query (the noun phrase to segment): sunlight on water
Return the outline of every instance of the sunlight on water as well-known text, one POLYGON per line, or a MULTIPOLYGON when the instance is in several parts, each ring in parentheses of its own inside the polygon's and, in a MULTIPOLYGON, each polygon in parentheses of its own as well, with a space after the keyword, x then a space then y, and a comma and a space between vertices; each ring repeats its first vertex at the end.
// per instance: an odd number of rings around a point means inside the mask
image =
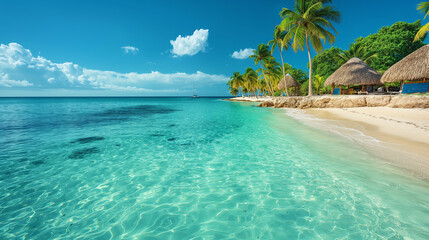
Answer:
POLYGON ((0 239, 245 239, 429 239, 429 184, 408 176, 380 161, 345 138, 313 129, 284 114, 284 110, 256 108, 251 104, 224 102, 217 99, 155 98, 47 98, 43 99, 0 99, 0 239))

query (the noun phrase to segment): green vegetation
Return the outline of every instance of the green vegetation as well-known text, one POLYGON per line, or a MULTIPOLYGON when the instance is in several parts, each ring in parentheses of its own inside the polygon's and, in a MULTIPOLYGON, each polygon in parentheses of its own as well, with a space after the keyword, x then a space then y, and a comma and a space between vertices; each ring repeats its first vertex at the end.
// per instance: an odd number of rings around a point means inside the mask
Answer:
POLYGON ((293 39, 292 47, 296 52, 298 48, 302 50, 305 43, 309 59, 309 82, 308 95, 312 96, 313 93, 312 88, 312 61, 310 44, 317 53, 321 53, 323 49, 322 39, 325 44, 326 40, 331 44, 335 42, 335 36, 328 30, 331 29, 336 32, 335 29, 330 21, 339 21, 340 15, 338 11, 334 10, 332 6, 324 6, 325 2, 330 4, 331 0, 295 0, 295 8, 293 11, 285 8, 280 12, 280 15, 283 19, 280 25, 282 30, 286 31, 285 39, 293 39))
POLYGON ((423 38, 415 42, 413 42, 416 32, 418 32, 421 26, 421 21, 414 22, 416 23, 397 22, 391 26, 383 27, 376 33, 363 38, 358 38, 355 42, 360 44, 364 47, 368 48, 368 50, 377 54, 377 58, 372 61, 369 66, 378 71, 383 72, 406 56, 423 46, 423 38))
MULTIPOLYGON (((267 44, 260 44, 250 58, 254 59, 255 63, 260 68, 256 72, 249 67, 242 76, 239 72, 235 72, 228 84, 232 95, 246 95, 253 96, 264 95, 279 96, 283 90, 277 87, 280 81, 289 73, 300 85, 300 89, 291 95, 300 95, 325 94, 330 92, 330 87, 324 87, 325 80, 343 64, 352 58, 357 57, 374 69, 382 73, 406 56, 423 46, 426 33, 429 29, 429 23, 422 27, 420 20, 413 23, 397 22, 390 26, 382 27, 378 32, 365 37, 360 37, 350 44, 349 49, 343 50, 337 47, 333 47, 323 50, 323 44, 327 42, 332 44, 335 40, 335 35, 328 30, 336 32, 330 21, 338 21, 340 16, 339 12, 329 5, 332 0, 295 0, 294 10, 283 8, 279 15, 283 18, 279 25, 275 27, 272 40, 267 44), (309 57, 309 72, 294 68, 283 60, 283 51, 287 51, 291 47, 294 51, 306 49, 309 57), (279 52, 281 57, 280 65, 272 55, 276 48, 279 52), (311 47, 319 54, 311 58, 311 47), (246 77, 251 71, 251 77, 246 77)), ((429 13, 429 2, 424 2, 418 5, 418 9, 425 13, 426 17, 429 13)), ((291 89, 286 89, 285 93, 289 97, 291 89)), ((397 82, 389 85, 397 86, 397 82)))
MULTIPOLYGON (((269 43, 268 43, 271 47, 271 53, 272 55, 276 46, 277 46, 279 50, 281 58, 282 64, 282 69, 283 77, 280 79, 283 79, 286 75, 285 70, 285 66, 283 55, 283 49, 288 49, 289 39, 288 39, 285 37, 286 33, 282 31, 280 27, 276 25, 275 30, 273 36, 273 40, 269 41, 269 43)), ((286 87, 285 91, 287 96, 289 96, 287 84, 286 87)))
MULTIPOLYGON (((419 40, 420 39, 425 37, 427 32, 429 31, 429 23, 426 23, 425 25, 421 27, 421 28, 417 33, 415 36, 414 41, 415 42, 419 40)), ((423 13, 425 14, 424 19, 429 15, 429 2, 421 2, 423 3, 418 4, 417 10, 419 10, 423 13)))
POLYGON ((344 64, 354 57, 356 57, 360 59, 367 64, 369 64, 378 57, 377 53, 373 50, 372 49, 371 51, 369 46, 363 46, 362 42, 355 42, 357 43, 352 43, 349 48, 349 50, 341 51, 341 52, 338 56, 339 61, 338 61, 341 65, 344 64))
POLYGON ((325 79, 327 78, 338 69, 341 65, 338 60, 337 62, 336 60, 341 53, 343 51, 339 48, 335 47, 331 47, 320 54, 316 55, 313 60, 313 73, 322 77, 325 79))

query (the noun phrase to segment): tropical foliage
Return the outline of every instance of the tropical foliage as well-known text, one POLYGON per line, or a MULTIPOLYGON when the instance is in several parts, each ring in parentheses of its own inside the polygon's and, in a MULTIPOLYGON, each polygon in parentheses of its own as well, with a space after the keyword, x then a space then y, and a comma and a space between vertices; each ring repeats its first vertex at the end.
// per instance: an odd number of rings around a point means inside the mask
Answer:
POLYGON ((321 53, 323 49, 323 44, 327 41, 331 44, 335 42, 335 36, 328 30, 333 30, 336 34, 336 31, 331 22, 332 21, 338 22, 340 17, 340 13, 332 8, 334 7, 324 4, 332 2, 330 0, 296 0, 295 3, 294 10, 292 10, 285 8, 280 12, 280 16, 283 18, 280 27, 287 32, 285 36, 288 39, 293 39, 292 44, 292 48, 296 51, 299 49, 303 50, 305 44, 307 50, 309 61, 309 82, 308 95, 311 96, 313 94, 312 89, 312 61, 310 44, 317 53, 321 53))
POLYGON ((250 56, 250 58, 253 58, 256 65, 260 64, 261 70, 260 68, 263 78, 264 81, 267 85, 267 87, 272 97, 273 95, 274 97, 274 92, 273 85, 270 78, 267 78, 264 67, 264 64, 267 69, 267 65, 271 65, 270 62, 272 63, 273 59, 268 47, 266 44, 261 44, 259 45, 258 45, 257 49, 253 51, 253 55, 250 56))
POLYGON ((313 60, 313 74, 315 74, 321 76, 325 79, 327 78, 338 69, 342 65, 335 59, 337 59, 339 54, 343 51, 339 48, 335 47, 331 47, 320 54, 316 55, 313 60))
POLYGON ((369 64, 374 60, 376 59, 378 55, 375 51, 371 50, 370 51, 368 46, 363 46, 362 42, 358 42, 356 43, 352 43, 349 48, 349 50, 341 51, 337 58, 339 63, 341 65, 345 63, 356 56, 358 58, 367 64, 369 64))
MULTIPOLYGON (((280 95, 283 89, 278 89, 277 85, 286 74, 290 74, 300 85, 300 89, 286 89, 286 95, 300 95, 321 94, 330 93, 330 87, 323 87, 325 80, 343 64, 353 57, 358 57, 374 69, 382 73, 406 56, 423 46, 427 30, 415 41, 416 34, 428 24, 422 27, 420 20, 413 23, 397 22, 390 26, 382 27, 378 32, 365 37, 360 37, 350 44, 349 49, 344 50, 337 47, 333 47, 323 50, 323 44, 327 42, 332 44, 335 40, 335 30, 331 22, 339 21, 339 14, 330 4, 332 0, 295 0, 294 10, 284 8, 280 13, 282 19, 281 23, 275 27, 272 40, 267 44, 260 44, 250 57, 254 60, 257 70, 248 67, 243 74, 235 72, 228 83, 231 95, 249 96, 272 95, 270 96, 280 95), (283 53, 291 48, 295 51, 306 49, 309 57, 309 72, 294 68, 283 59, 283 53), (272 56, 277 50, 280 55, 281 64, 272 56), (319 53, 312 58, 311 49, 319 53)), ((423 11, 427 17, 429 9, 429 1, 419 4, 418 9, 423 11)))
MULTIPOLYGON (((414 41, 415 42, 424 37, 429 30, 429 22, 422 26, 415 36, 414 41)), ((425 14, 424 19, 429 15, 429 2, 420 2, 422 3, 418 4, 417 10, 419 10, 423 13, 425 14)))
MULTIPOLYGON (((283 49, 284 49, 288 50, 290 38, 289 40, 286 36, 286 33, 278 26, 276 26, 274 32, 273 36, 273 40, 269 41, 269 43, 268 43, 271 47, 271 53, 272 55, 276 46, 277 46, 279 50, 281 58, 282 68, 282 72, 283 74, 281 79, 283 79, 286 75, 285 71, 283 53, 283 49)), ((286 86, 285 91, 286 95, 289 96, 287 84, 285 81, 286 86)))
POLYGON ((421 26, 421 21, 419 20, 414 23, 398 22, 391 26, 383 27, 376 33, 363 38, 358 38, 355 42, 360 44, 368 49, 368 51, 375 52, 378 57, 372 60, 369 66, 378 71, 383 72, 406 56, 423 46, 424 37, 417 41, 413 42, 415 34, 418 32, 421 26))

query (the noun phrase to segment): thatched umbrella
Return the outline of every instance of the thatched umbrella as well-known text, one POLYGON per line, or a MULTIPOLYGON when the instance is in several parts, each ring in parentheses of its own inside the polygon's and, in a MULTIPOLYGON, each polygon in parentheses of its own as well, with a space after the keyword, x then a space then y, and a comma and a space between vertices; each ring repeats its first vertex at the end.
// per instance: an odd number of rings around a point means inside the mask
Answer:
POLYGON ((429 78, 429 45, 425 45, 407 56, 389 68, 383 75, 381 82, 384 83, 388 83, 401 81, 412 80, 420 80, 424 79, 429 78))
POLYGON ((279 82, 278 87, 278 89, 285 89, 285 80, 287 84, 287 86, 288 88, 293 87, 299 87, 299 83, 290 75, 288 74, 279 82))
POLYGON ((381 84, 380 79, 381 79, 381 75, 358 58, 354 57, 347 62, 338 69, 330 76, 326 80, 324 86, 338 86, 359 85, 372 85, 381 84))

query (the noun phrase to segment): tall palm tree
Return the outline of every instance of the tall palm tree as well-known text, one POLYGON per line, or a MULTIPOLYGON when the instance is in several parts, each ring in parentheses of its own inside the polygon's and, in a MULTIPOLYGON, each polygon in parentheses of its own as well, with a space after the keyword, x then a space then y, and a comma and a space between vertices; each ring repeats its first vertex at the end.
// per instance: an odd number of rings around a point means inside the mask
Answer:
POLYGON ((294 10, 290 10, 284 7, 280 14, 283 19, 280 25, 283 30, 287 31, 286 37, 293 40, 292 47, 296 53, 298 48, 302 50, 305 43, 307 49, 309 61, 309 88, 308 95, 312 97, 312 60, 310 48, 310 42, 315 52, 320 53, 323 49, 322 39, 325 44, 327 40, 331 44, 335 42, 335 36, 328 31, 331 29, 337 33, 335 29, 330 21, 338 22, 340 18, 340 14, 338 11, 334 10, 332 6, 326 6, 325 4, 330 2, 333 0, 295 0, 294 10))
POLYGON ((343 51, 338 55, 338 60, 340 64, 343 64, 350 60, 351 58, 356 57, 360 59, 367 64, 369 64, 375 59, 378 57, 377 53, 374 51, 370 51, 367 47, 363 47, 361 43, 357 42, 358 43, 352 43, 349 48, 349 50, 343 51))
POLYGON ((263 66, 263 62, 264 63, 268 61, 273 58, 269 51, 268 46, 264 44, 259 44, 256 50, 253 50, 253 55, 250 56, 250 58, 253 58, 255 62, 255 65, 260 64, 261 69, 263 77, 268 86, 270 93, 273 97, 274 95, 274 93, 271 82, 270 80, 266 78, 263 66))
MULTIPOLYGON (((419 40, 420 38, 424 37, 424 36, 429 30, 429 22, 422 26, 421 28, 417 33, 415 37, 413 42, 415 42, 419 40)), ((420 11, 425 14, 424 19, 429 15, 429 2, 420 2, 422 3, 418 4, 417 10, 421 10, 420 11)))
MULTIPOLYGON (((285 38, 286 34, 285 32, 281 30, 280 26, 276 26, 273 35, 273 39, 269 41, 268 45, 271 45, 271 53, 272 55, 276 46, 277 46, 279 50, 281 58, 282 64, 282 68, 283 78, 281 79, 284 79, 286 75, 284 65, 284 59, 282 53, 283 49, 288 50, 290 39, 285 38)), ((288 89, 286 81, 285 83, 286 95, 289 96, 288 89)))
POLYGON ((270 58, 264 63, 265 71, 265 75, 267 78, 271 83, 272 88, 273 92, 273 97, 274 95, 274 91, 277 87, 279 80, 280 82, 281 74, 281 69, 280 64, 274 59, 276 58, 270 58))

